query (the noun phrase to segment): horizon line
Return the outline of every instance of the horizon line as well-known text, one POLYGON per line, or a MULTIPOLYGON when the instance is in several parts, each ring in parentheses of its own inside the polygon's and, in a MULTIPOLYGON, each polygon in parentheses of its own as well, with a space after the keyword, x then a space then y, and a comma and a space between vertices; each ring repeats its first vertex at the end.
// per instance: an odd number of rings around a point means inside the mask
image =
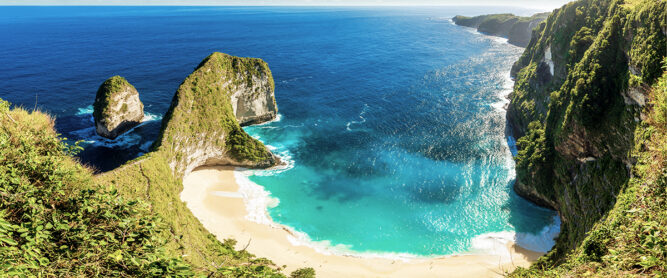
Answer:
POLYGON ((543 12, 549 12, 561 7, 546 7, 519 5, 495 5, 473 4, 464 5, 454 4, 392 4, 370 5, 352 5, 348 4, 340 5, 323 5, 319 4, 309 5, 293 5, 289 4, 279 5, 263 5, 259 4, 255 5, 251 4, 243 5, 227 4, 195 4, 191 5, 177 4, 158 4, 154 5, 150 4, 0 4, 0 7, 311 7, 315 8, 319 7, 323 8, 332 7, 352 7, 361 8, 366 7, 370 8, 375 7, 381 8, 394 7, 495 7, 522 8, 527 10, 531 10, 543 12))

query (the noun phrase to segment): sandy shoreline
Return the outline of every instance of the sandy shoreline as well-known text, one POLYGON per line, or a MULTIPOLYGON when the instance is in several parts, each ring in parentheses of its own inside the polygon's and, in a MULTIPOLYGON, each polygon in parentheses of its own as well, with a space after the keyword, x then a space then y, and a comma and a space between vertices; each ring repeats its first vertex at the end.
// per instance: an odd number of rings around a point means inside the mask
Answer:
POLYGON ((220 240, 231 238, 237 239, 237 248, 247 247, 248 251, 258 256, 270 259, 278 266, 286 265, 285 274, 302 267, 311 267, 315 269, 318 277, 498 277, 519 266, 527 267, 543 253, 526 250, 511 242, 499 248, 507 248, 498 253, 507 255, 462 255, 428 259, 395 260, 382 258, 363 258, 359 257, 322 254, 307 246, 295 246, 288 239, 292 234, 285 228, 256 223, 246 219, 247 211, 234 176, 234 169, 230 167, 207 167, 196 169, 183 180, 184 187, 181 198, 204 226, 220 240))

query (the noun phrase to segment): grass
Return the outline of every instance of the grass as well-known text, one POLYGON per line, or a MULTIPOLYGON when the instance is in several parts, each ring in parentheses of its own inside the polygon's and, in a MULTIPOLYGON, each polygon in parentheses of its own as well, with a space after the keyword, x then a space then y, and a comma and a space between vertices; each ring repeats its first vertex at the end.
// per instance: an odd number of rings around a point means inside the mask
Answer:
MULTIPOLYGON (((655 274, 665 270, 661 267, 646 267, 628 252, 617 253, 616 257, 611 256, 611 242, 624 242, 628 248, 640 252, 646 252, 644 244, 630 239, 631 233, 616 233, 626 227, 603 224, 611 218, 624 219, 619 214, 619 206, 632 204, 631 196, 641 192, 659 208, 665 208, 661 195, 654 192, 643 191, 636 183, 650 181, 649 174, 635 171, 642 167, 641 156, 648 153, 635 150, 647 135, 641 132, 653 125, 648 121, 640 121, 642 110, 637 106, 625 104, 622 94, 631 88, 646 92, 652 87, 653 96, 660 99, 664 78, 661 62, 667 52, 667 44, 662 30, 667 11, 667 2, 645 0, 640 2, 632 1, 632 10, 622 1, 583 0, 570 3, 555 11, 535 32, 535 37, 513 69, 516 81, 508 112, 509 119, 524 136, 518 139, 521 155, 517 156, 517 176, 518 192, 524 196, 537 198, 559 210, 563 222, 556 246, 527 272, 517 271, 516 276, 612 276, 614 268, 625 269, 615 276, 642 275, 642 271, 655 274), (556 66, 554 77, 542 78, 540 69, 546 48, 551 48, 556 66), (637 75, 629 74, 631 66, 638 69, 637 75), (624 260, 637 263, 633 265, 616 263, 624 260), (638 161, 637 165, 630 172, 630 166, 638 161)), ((643 227, 652 223, 650 217, 632 222, 635 227, 643 227)), ((661 255, 650 255, 645 258, 651 262, 662 259, 661 255)), ((664 164, 652 165, 662 172, 664 164)), ((664 248, 663 242, 655 242, 657 248, 664 248)), ((662 215, 655 210, 654 217, 661 219, 662 215)), ((654 183, 662 186, 660 180, 654 183)))
MULTIPOLYGON (((109 172, 93 176, 91 170, 79 164, 71 155, 81 148, 66 144, 53 129, 53 118, 38 111, 29 112, 19 108, 10 109, 8 103, 0 100, 0 231, 0 276, 138 276, 283 277, 282 268, 263 258, 258 258, 243 250, 235 250, 236 241, 232 239, 217 239, 203 227, 180 199, 183 177, 196 166, 215 163, 261 167, 271 166, 277 162, 263 144, 246 134, 235 119, 229 99, 232 91, 262 79, 264 88, 274 91, 273 79, 267 65, 259 59, 233 57, 222 53, 213 53, 202 62, 177 90, 168 113, 164 118, 161 133, 151 152, 109 172)), ((129 84, 120 77, 113 77, 101 86, 101 91, 112 91, 129 84)), ((313 277, 314 271, 308 267, 294 272, 291 277, 313 277)))
POLYGON ((518 269, 509 276, 516 277, 664 277, 667 272, 667 214, 667 159, 667 70, 649 92, 649 103, 644 110, 646 118, 635 130, 636 143, 630 155, 638 162, 632 169, 633 177, 629 179, 627 186, 619 194, 613 207, 602 220, 596 223, 578 248, 569 253, 561 265, 551 266, 547 263, 539 263, 528 269, 518 269))

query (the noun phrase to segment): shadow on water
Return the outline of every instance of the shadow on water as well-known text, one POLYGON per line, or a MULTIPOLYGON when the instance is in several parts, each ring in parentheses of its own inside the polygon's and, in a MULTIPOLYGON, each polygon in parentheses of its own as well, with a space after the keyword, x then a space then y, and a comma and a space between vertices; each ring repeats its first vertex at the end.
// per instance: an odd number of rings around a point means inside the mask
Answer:
POLYGON ((69 130, 69 132, 64 132, 61 136, 67 138, 68 144, 73 144, 78 141, 84 149, 76 155, 82 164, 89 166, 97 173, 110 171, 150 151, 150 146, 158 135, 161 124, 161 121, 153 119, 145 122, 124 134, 112 140, 101 137, 96 134, 94 123, 90 114, 71 115, 59 116, 56 120, 56 130, 69 130))
MULTIPOLYGON (((556 214, 556 212, 550 209, 539 206, 519 196, 512 190, 510 193, 508 201, 501 208, 509 212, 509 218, 508 222, 514 227, 517 233, 527 233, 536 235, 541 233, 545 227, 553 224, 553 218, 556 214)), ((514 180, 510 183, 513 184, 514 180)))

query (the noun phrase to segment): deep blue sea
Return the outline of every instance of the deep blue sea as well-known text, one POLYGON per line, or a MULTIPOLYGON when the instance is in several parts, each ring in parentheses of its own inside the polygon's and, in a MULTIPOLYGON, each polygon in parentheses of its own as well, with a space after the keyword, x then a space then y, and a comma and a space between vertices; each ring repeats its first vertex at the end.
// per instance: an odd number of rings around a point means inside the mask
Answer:
POLYGON ((280 120, 245 130, 268 145, 290 165, 274 171, 243 171, 239 181, 259 184, 269 193, 268 212, 273 221, 287 226, 300 234, 300 240, 344 253, 393 254, 431 256, 483 251, 494 238, 514 238, 530 249, 548 251, 558 224, 555 212, 535 206, 513 193, 514 167, 506 126, 504 106, 512 86, 508 70, 524 49, 509 45, 502 39, 482 35, 471 29, 452 25, 450 18, 458 14, 471 15, 502 12, 529 14, 533 11, 499 7, 441 7, 435 8, 371 7, 0 7, 0 98, 29 109, 36 107, 55 115, 57 131, 72 141, 84 140, 85 149, 79 156, 84 163, 105 172, 148 151, 178 85, 211 52, 218 51, 238 56, 259 57, 267 61, 274 75, 280 120), (96 89, 108 76, 122 75, 139 90, 146 112, 146 122, 113 142, 96 136, 91 115, 96 89))

